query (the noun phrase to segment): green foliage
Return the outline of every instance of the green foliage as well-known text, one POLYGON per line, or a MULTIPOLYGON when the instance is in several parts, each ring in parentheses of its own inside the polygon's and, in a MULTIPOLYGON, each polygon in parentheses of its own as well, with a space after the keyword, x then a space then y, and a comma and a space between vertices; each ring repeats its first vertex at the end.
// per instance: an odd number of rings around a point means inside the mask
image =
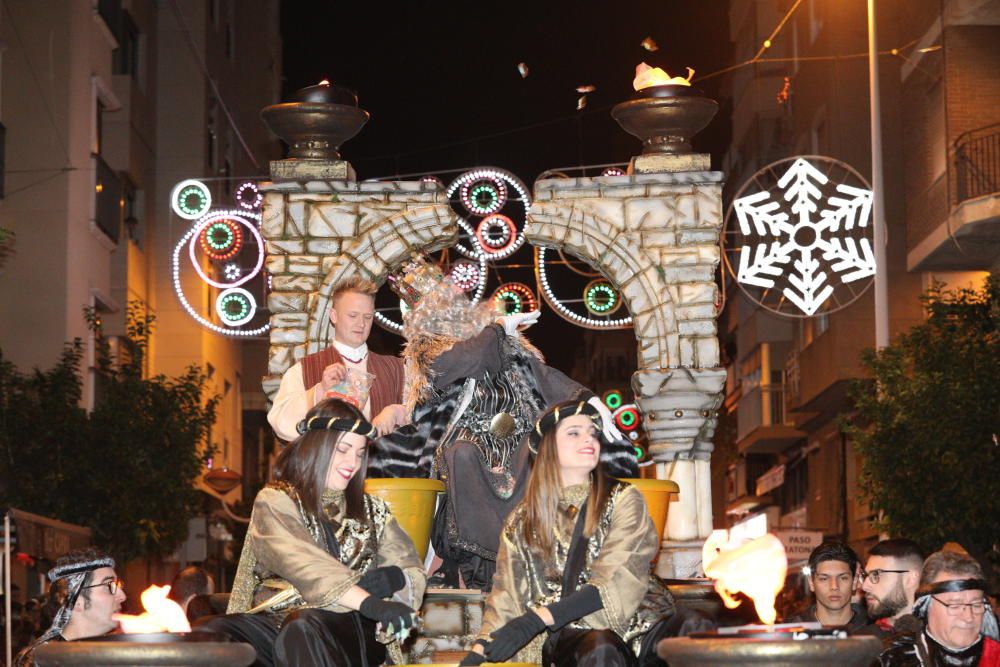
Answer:
POLYGON ((67 345, 59 362, 51 370, 22 374, 0 355, 0 477, 10 481, 0 492, 0 503, 94 528, 95 541, 123 559, 170 552, 186 537, 187 519, 198 512, 199 496, 193 485, 211 448, 204 446, 215 418, 218 396, 205 398, 207 377, 194 365, 179 377, 143 377, 143 367, 154 320, 138 303, 129 303, 126 338, 117 360, 113 358, 107 340, 101 335, 100 320, 92 311, 85 314, 98 339, 95 408, 89 415, 79 407, 82 388, 80 369, 82 347, 79 340, 67 345))
POLYGON ((858 413, 854 422, 844 424, 862 458, 861 487, 875 512, 881 512, 881 528, 894 535, 915 539, 926 549, 938 549, 945 541, 958 541, 984 564, 1000 542, 1000 447, 995 439, 1000 429, 1000 280, 993 275, 981 291, 966 289, 946 292, 937 284, 923 298, 928 316, 925 322, 898 336, 892 344, 879 352, 867 350, 862 360, 875 382, 856 382, 851 395, 858 413))

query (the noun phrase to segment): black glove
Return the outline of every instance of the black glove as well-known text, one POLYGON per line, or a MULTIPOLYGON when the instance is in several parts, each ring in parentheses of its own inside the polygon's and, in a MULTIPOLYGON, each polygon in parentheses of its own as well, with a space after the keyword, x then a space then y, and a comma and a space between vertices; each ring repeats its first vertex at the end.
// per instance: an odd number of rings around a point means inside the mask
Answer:
POLYGON ((400 590, 407 584, 403 571, 396 565, 375 568, 364 574, 357 585, 373 596, 379 598, 387 598, 392 596, 396 591, 400 590))
POLYGON ((367 618, 381 623, 383 631, 392 634, 398 634, 402 630, 414 627, 416 620, 416 612, 408 606, 399 602, 382 600, 373 595, 369 595, 360 605, 359 612, 367 618))
POLYGON ((490 634, 493 640, 485 648, 485 655, 491 662, 504 662, 513 656, 533 638, 545 629, 545 623, 534 611, 529 611, 524 614, 510 621, 490 634))
POLYGON ((550 627, 554 630, 559 630, 567 624, 603 608, 603 604, 598 589, 592 585, 585 585, 566 597, 547 606, 555 622, 550 627))
POLYGON ((465 655, 462 660, 458 663, 459 667, 475 667, 481 665, 486 661, 486 657, 473 651, 471 651, 465 655))

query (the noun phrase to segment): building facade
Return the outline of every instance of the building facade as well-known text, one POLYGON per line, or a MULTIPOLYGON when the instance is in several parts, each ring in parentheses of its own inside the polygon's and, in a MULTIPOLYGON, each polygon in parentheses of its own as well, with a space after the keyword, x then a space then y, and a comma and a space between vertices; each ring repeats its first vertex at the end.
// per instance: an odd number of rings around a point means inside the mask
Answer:
MULTIPOLYGON (((1000 119, 997 42, 1000 38, 1000 4, 984 0, 923 1, 877 4, 888 265, 877 269, 888 273, 890 337, 921 321, 920 293, 936 279, 953 286, 981 285, 986 271, 1000 267, 1000 215, 997 180, 1000 119)), ((755 305, 727 275, 727 303, 719 325, 729 372, 725 417, 730 426, 729 458, 718 456, 716 478, 726 481, 716 495, 716 515, 731 527, 765 514, 769 529, 801 529, 846 540, 862 553, 877 539, 869 508, 860 501, 856 482, 860 465, 852 445, 838 427, 839 416, 851 410, 846 393, 852 381, 863 376, 859 353, 875 346, 873 289, 839 311, 800 319, 782 318, 755 305)), ((722 166, 728 177, 726 205, 754 171, 775 160, 798 155, 825 155, 842 160, 871 180, 871 156, 866 1, 805 0, 795 9, 758 62, 733 71, 726 84, 733 102, 733 141, 722 166)), ((750 61, 795 2, 734 0, 730 4, 730 26, 735 62, 750 61)))

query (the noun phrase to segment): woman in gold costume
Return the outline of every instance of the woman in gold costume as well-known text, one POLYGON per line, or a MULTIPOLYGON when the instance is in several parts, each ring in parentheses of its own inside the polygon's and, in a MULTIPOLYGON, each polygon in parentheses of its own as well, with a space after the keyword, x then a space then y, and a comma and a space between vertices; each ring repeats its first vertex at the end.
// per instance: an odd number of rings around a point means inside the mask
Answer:
POLYGON ((316 405, 299 425, 300 437, 286 447, 275 462, 274 480, 257 494, 226 617, 215 618, 202 627, 254 645, 258 658, 255 666, 330 666, 381 665, 388 651, 399 662, 399 642, 413 628, 427 579, 413 544, 381 499, 363 493, 369 439, 376 431, 353 405, 331 398, 316 405))
POLYGON ((673 598, 661 581, 651 573, 651 562, 658 549, 658 537, 639 490, 606 474, 600 464, 601 417, 590 403, 570 401, 551 406, 538 420, 528 442, 535 460, 523 500, 511 513, 502 531, 493 588, 487 600, 480 635, 460 665, 479 665, 485 660, 504 661, 511 658, 561 667, 572 665, 619 665, 656 664, 655 642, 670 631, 676 618, 673 598))

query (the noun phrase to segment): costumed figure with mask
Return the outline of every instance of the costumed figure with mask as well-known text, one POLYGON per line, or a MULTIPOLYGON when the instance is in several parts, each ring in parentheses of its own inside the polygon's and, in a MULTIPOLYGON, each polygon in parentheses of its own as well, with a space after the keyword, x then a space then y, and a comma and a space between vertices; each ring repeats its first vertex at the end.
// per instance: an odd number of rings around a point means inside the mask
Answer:
POLYGON ((590 401, 602 414, 604 432, 610 443, 602 454, 611 475, 634 477, 638 468, 632 448, 615 428, 610 412, 592 392, 544 362, 542 356, 517 330, 538 320, 539 312, 498 316, 491 304, 471 304, 466 294, 435 266, 418 257, 389 279, 392 287, 410 307, 404 315, 403 334, 407 342, 403 355, 406 380, 403 401, 412 414, 412 423, 378 441, 378 455, 369 474, 388 477, 435 476, 445 483, 448 493, 435 518, 432 545, 444 562, 431 584, 457 587, 459 571, 466 586, 488 590, 492 583, 501 526, 521 497, 529 463, 527 449, 521 446, 540 412, 553 403, 571 399, 590 401))
POLYGON ((356 407, 338 399, 325 399, 310 410, 299 426, 300 436, 283 450, 274 466, 275 481, 257 493, 226 616, 210 620, 201 627, 255 646, 258 666, 329 666, 380 665, 388 654, 397 665, 403 660, 399 644, 414 626, 426 583, 426 575, 412 542, 380 498, 363 493, 368 442, 377 432, 356 407))

